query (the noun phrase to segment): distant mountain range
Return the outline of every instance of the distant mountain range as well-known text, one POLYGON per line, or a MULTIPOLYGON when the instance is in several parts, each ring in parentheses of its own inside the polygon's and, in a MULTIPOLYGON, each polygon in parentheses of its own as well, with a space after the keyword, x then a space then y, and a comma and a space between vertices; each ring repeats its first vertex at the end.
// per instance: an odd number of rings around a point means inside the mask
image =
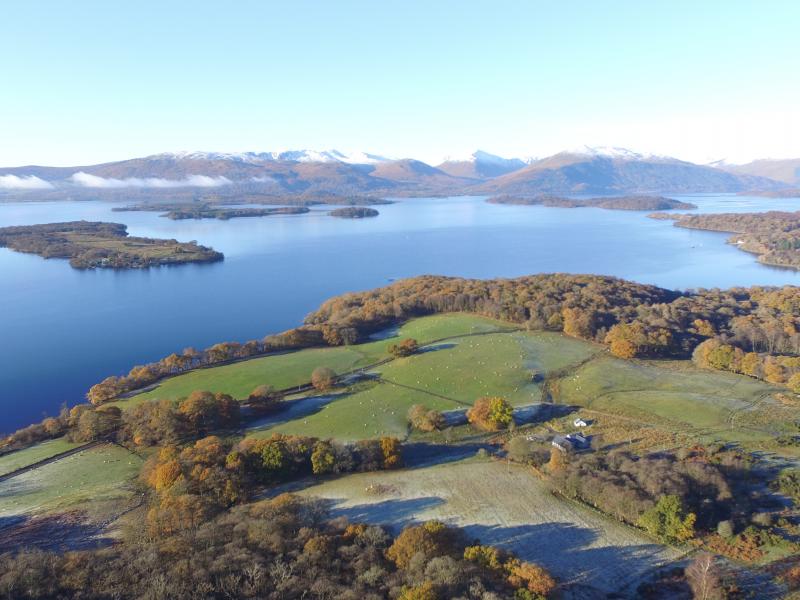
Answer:
POLYGON ((786 183, 796 187, 800 185, 800 158, 795 159, 763 159, 740 165, 735 165, 729 164, 724 161, 720 161, 711 165, 729 172, 740 175, 748 175, 762 177, 786 183))
POLYGON ((481 151, 459 158, 449 158, 436 167, 411 158, 397 160, 369 153, 344 153, 337 150, 227 153, 205 152, 166 153, 110 163, 71 167, 30 166, 0 169, 0 193, 58 198, 65 196, 99 195, 146 189, 151 195, 163 190, 215 188, 217 194, 230 195, 242 192, 268 194, 374 194, 391 195, 505 194, 525 195, 554 194, 702 193, 782 190, 800 183, 800 160, 756 161, 747 165, 699 165, 669 157, 640 154, 623 148, 584 147, 543 158, 505 158, 481 151))

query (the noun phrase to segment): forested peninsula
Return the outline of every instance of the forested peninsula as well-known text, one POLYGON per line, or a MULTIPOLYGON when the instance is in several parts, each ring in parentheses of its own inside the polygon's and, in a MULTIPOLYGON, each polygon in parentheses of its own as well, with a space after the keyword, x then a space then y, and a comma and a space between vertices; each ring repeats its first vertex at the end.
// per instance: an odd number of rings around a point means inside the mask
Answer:
POLYGON ((127 375, 109 377, 92 387, 86 396, 93 404, 101 404, 169 376, 200 367, 281 351, 313 347, 353 344, 368 339, 369 335, 416 317, 451 312, 466 312, 524 325, 531 330, 561 331, 569 336, 606 344, 612 353, 622 358, 646 357, 687 358, 705 342, 725 345, 730 356, 724 360, 712 360, 714 368, 738 372, 800 390, 800 360, 793 357, 800 347, 800 289, 791 287, 777 289, 760 287, 679 292, 605 276, 554 274, 544 274, 510 279, 483 280, 436 276, 424 276, 406 279, 372 291, 347 294, 330 299, 307 318, 303 326, 247 343, 222 342, 204 350, 189 349, 150 364, 133 367, 127 375))
POLYGON ((759 262, 769 265, 800 269, 800 212, 771 211, 763 213, 736 213, 681 215, 653 214, 650 218, 674 220, 675 226, 693 229, 734 233, 727 241, 740 249, 757 255, 759 262))
POLYGON ((506 195, 490 197, 486 202, 494 204, 523 205, 539 205, 548 207, 571 208, 593 207, 611 210, 625 210, 634 211, 679 209, 684 210, 697 209, 696 205, 664 197, 648 196, 629 196, 602 198, 576 199, 547 195, 525 197, 506 195))
POLYGON ((106 268, 121 269, 144 268, 160 265, 215 262, 223 260, 223 254, 194 242, 179 242, 173 239, 158 239, 128 236, 126 225, 118 223, 76 221, 70 222, 0 228, 0 247, 6 247, 19 252, 36 254, 44 258, 68 258, 71 266, 78 269, 106 268))

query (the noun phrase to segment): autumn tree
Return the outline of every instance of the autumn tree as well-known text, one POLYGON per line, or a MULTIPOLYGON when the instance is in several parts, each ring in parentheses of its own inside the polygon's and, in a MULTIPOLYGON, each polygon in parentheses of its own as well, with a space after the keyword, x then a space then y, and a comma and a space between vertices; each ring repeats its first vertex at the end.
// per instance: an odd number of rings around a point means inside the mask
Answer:
POLYGON ((494 431, 508 427, 513 421, 513 409, 506 399, 499 397, 483 397, 476 400, 474 406, 467 411, 467 417, 469 422, 480 429, 490 431, 494 431))
POLYGON ((258 414, 262 414, 270 412, 277 408, 281 399, 281 395, 274 391, 273 387, 265 384, 257 386, 248 396, 247 401, 249 407, 258 414))
POLYGON ((592 339, 594 335, 595 321, 595 314, 591 311, 584 310, 577 308, 564 308, 561 312, 563 324, 563 330, 566 335, 586 339, 592 339))
POLYGON ((240 405, 230 395, 205 391, 195 391, 179 403, 178 413, 185 418, 190 429, 202 435, 220 429, 230 428, 238 425, 240 414, 240 405))
POLYGON ((316 367, 312 373, 311 378, 311 383, 313 387, 319 391, 326 391, 331 389, 335 385, 337 377, 336 373, 331 369, 327 367, 316 367))
POLYGON ((696 519, 696 514, 686 511, 680 498, 676 495, 665 495, 660 497, 655 506, 645 512, 639 519, 638 524, 656 538, 672 544, 685 542, 694 536, 694 526, 696 519))
POLYGON ((317 474, 324 474, 333 472, 336 465, 336 455, 332 444, 328 441, 318 441, 314 446, 311 456, 312 473, 317 474))
POLYGON ((460 532, 447 526, 439 521, 428 521, 420 525, 410 525, 403 530, 388 549, 386 555, 399 568, 406 568, 417 554, 421 554, 424 559, 430 559, 438 556, 451 555, 457 555, 463 545, 460 532))
POLYGON ((389 345, 388 350, 389 354, 397 358, 410 356, 418 352, 419 348, 417 340, 412 338, 407 338, 396 344, 389 345))
POLYGON ((395 469, 400 467, 403 465, 401 444, 397 438, 389 437, 380 437, 380 443, 383 459, 383 469, 395 469))
POLYGON ((122 425, 119 436, 120 441, 124 443, 132 443, 138 446, 153 446, 165 444, 176 444, 188 434, 186 422, 178 413, 173 402, 166 400, 143 402, 128 409, 122 414, 122 425))
POLYGON ((514 588, 526 590, 531 593, 536 597, 544 598, 550 595, 556 589, 556 582, 549 572, 542 567, 538 565, 516 559, 512 559, 503 566, 508 573, 508 581, 514 588))
POLYGON ((445 425, 445 419, 441 412, 428 408, 421 404, 415 404, 408 410, 408 421, 412 428, 420 431, 427 432, 443 429, 445 425))
POLYGON ((70 432, 70 436, 74 441, 85 442, 107 438, 116 432, 119 428, 121 424, 121 410, 115 406, 104 406, 96 409, 88 408, 80 412, 76 422, 70 432))

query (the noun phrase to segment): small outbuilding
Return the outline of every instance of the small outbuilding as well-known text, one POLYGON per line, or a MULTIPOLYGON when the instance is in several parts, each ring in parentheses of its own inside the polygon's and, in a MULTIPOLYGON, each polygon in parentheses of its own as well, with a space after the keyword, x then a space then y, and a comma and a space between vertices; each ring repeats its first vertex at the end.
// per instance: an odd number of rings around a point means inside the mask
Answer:
POLYGON ((579 428, 587 427, 588 426, 588 422, 579 417, 578 417, 574 419, 573 424, 574 427, 579 428))

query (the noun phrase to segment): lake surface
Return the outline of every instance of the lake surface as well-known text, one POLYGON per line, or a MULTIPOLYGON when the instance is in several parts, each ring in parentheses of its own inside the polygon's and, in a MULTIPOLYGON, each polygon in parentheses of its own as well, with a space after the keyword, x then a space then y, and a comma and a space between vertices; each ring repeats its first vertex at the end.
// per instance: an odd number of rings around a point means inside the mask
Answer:
MULTIPOLYGON (((328 218, 330 207, 313 209, 310 214, 229 220, 173 221, 147 212, 112 212, 114 204, 102 202, 0 203, 0 226, 88 219, 126 223, 132 235, 195 240, 225 253, 225 262, 128 271, 80 271, 71 268, 66 260, 40 258, 0 248, 0 431, 9 431, 57 412, 60 405, 80 402, 88 387, 110 374, 124 374, 131 366, 152 361, 189 346, 204 347, 220 341, 254 339, 301 324, 303 317, 330 296, 389 284, 389 280, 429 273, 481 278, 508 277, 544 272, 602 273, 676 289, 734 286, 800 284, 800 272, 759 265, 754 257, 725 244, 726 234, 679 229, 668 222, 649 219, 642 212, 492 205, 479 198, 408 199, 378 208, 380 217, 361 220, 328 218)), ((767 210, 800 210, 800 200, 712 195, 673 197, 697 204, 702 212, 747 212, 767 210)))

